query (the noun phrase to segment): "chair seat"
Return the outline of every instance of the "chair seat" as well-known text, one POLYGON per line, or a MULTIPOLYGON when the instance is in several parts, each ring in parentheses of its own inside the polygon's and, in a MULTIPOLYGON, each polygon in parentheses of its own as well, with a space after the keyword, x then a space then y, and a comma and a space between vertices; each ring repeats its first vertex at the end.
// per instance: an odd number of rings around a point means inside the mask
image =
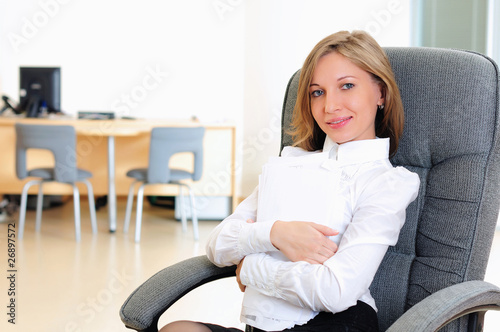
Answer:
MULTIPOLYGON (((42 178, 40 179, 47 180, 54 180, 55 178, 55 169, 53 168, 37 168, 28 171, 28 176, 42 178)), ((80 181, 92 177, 92 173, 81 169, 77 169, 77 181, 80 181)))
POLYGON ((193 231, 194 239, 198 241, 198 222, 196 214, 194 194, 189 184, 181 182, 181 180, 187 180, 198 181, 201 177, 203 166, 203 139, 205 131, 205 127, 156 127, 151 129, 149 153, 148 167, 131 169, 126 173, 127 177, 133 178, 137 181, 132 182, 129 189, 124 225, 124 232, 127 233, 133 204, 134 188, 137 182, 142 182, 137 191, 137 200, 135 242, 139 242, 140 238, 142 218, 142 209, 145 185, 153 184, 166 185, 178 185, 179 189, 178 194, 180 198, 181 222, 183 231, 187 230, 186 214, 184 210, 184 196, 182 188, 187 187, 190 195, 191 217, 193 225, 193 231), (173 155, 180 153, 189 153, 193 155, 193 172, 180 169, 170 168, 169 163, 170 159, 173 155))
POLYGON ((38 185, 35 231, 39 231, 41 227, 41 222, 43 195, 43 181, 51 181, 68 184, 73 187, 73 201, 75 220, 75 238, 77 242, 81 240, 80 203, 80 193, 76 182, 83 182, 87 188, 88 200, 90 212, 90 218, 93 234, 97 233, 97 223, 92 183, 87 179, 92 177, 92 173, 77 168, 76 152, 76 132, 74 127, 67 125, 25 124, 16 122, 15 126, 16 134, 16 175, 21 181, 29 176, 37 178, 26 182, 23 186, 20 207, 18 240, 23 238, 29 187, 38 185), (31 149, 40 149, 51 152, 54 158, 53 167, 41 167, 27 170, 27 152, 31 149))
MULTIPOLYGON (((187 171, 176 169, 170 169, 170 181, 168 182, 174 182, 187 179, 193 179, 193 174, 187 171)), ((126 175, 137 180, 146 182, 147 178, 148 170, 147 168, 139 168, 137 169, 133 169, 127 172, 126 175)))

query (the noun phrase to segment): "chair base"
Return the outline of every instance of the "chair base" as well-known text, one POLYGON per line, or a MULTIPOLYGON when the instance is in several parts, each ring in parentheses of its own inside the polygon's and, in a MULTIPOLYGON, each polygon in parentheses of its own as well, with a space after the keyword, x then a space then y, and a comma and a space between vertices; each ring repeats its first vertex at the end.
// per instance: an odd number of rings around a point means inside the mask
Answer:
MULTIPOLYGON (((137 183, 142 183, 139 187, 137 194, 136 217, 136 226, 134 239, 136 243, 140 242, 141 232, 144 191, 145 186, 152 184, 136 180, 130 186, 127 201, 126 211, 124 223, 124 233, 128 232, 132 210, 135 187, 137 183)), ((188 188, 190 199, 190 207, 193 226, 193 236, 195 241, 199 240, 198 220, 195 205, 195 199, 193 191, 188 184, 179 182, 172 182, 168 184, 178 185, 180 190, 181 218, 182 228, 183 232, 187 232, 187 219, 185 211, 185 198, 183 192, 183 187, 188 188)))
MULTIPOLYGON (((38 233, 41 228, 41 219, 43 207, 43 184, 46 182, 54 182, 50 180, 35 179, 27 182, 23 187, 20 204, 19 227, 18 238, 22 241, 24 234, 25 220, 26 216, 28 195, 28 191, 31 186, 35 185, 39 186, 37 197, 35 229, 38 233)), ((78 243, 81 239, 80 204, 80 196, 78 187, 73 183, 67 183, 73 187, 73 198, 75 221, 75 238, 78 243)), ((93 234, 97 233, 97 227, 95 205, 93 191, 91 183, 87 179, 79 181, 84 183, 87 187, 91 222, 92 230, 93 234)))

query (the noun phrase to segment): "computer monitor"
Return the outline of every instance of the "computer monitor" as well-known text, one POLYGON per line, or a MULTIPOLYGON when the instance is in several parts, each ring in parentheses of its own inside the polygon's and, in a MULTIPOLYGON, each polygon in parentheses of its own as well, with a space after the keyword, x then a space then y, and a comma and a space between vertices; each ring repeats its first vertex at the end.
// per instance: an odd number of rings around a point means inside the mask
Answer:
POLYGON ((20 67, 20 89, 19 93, 20 97, 20 106, 21 110, 25 111, 27 117, 39 117, 45 110, 49 113, 61 112, 60 99, 60 92, 61 76, 59 67, 20 67))

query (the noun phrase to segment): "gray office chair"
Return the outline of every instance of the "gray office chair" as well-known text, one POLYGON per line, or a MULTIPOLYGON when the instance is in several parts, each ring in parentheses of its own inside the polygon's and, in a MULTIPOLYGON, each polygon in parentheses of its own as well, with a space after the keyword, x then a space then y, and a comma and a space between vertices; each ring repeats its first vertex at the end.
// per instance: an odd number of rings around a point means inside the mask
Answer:
MULTIPOLYGON (((403 166, 420 175, 421 183, 419 197, 408 207, 406 221, 397 244, 389 249, 371 285, 371 291, 377 303, 380 330, 396 332, 435 331, 444 326, 443 331, 481 331, 473 327, 481 326, 485 310, 500 308, 500 288, 483 281, 497 221, 500 197, 500 153, 499 74, 497 65, 488 58, 471 52, 428 48, 386 48, 400 88, 405 109, 405 127, 398 151, 392 160, 393 164, 403 166)), ((207 282, 234 275, 235 267, 217 268, 204 256, 198 256, 166 268, 154 275, 131 294, 120 310, 121 319, 126 326, 137 331, 157 331, 157 322, 162 313, 187 292, 207 282)), ((289 82, 283 107, 282 130, 288 128, 295 103, 299 72, 289 82)), ((291 138, 283 131, 282 146, 291 144, 291 138)))
POLYGON ((133 202, 135 184, 142 182, 138 190, 137 197, 135 238, 135 242, 139 242, 141 234, 142 209, 144 189, 145 185, 160 184, 179 185, 179 196, 182 228, 185 232, 187 228, 185 201, 183 191, 183 186, 188 189, 190 197, 191 217, 193 225, 194 240, 198 240, 199 236, 197 215, 195 205, 195 199, 193 191, 187 182, 182 182, 182 180, 189 180, 196 181, 200 179, 203 171, 203 139, 206 128, 200 127, 157 127, 152 129, 151 134, 148 168, 143 168, 133 169, 127 172, 127 176, 136 179, 132 183, 129 190, 124 225, 124 233, 128 232, 133 202), (191 152, 194 156, 194 161, 193 172, 179 169, 174 169, 169 167, 169 162, 172 155, 181 152, 191 152))
POLYGON ((80 208, 80 199, 79 190, 76 184, 78 182, 83 182, 87 188, 92 230, 94 234, 97 232, 97 227, 95 207, 92 185, 87 179, 93 175, 90 172, 77 168, 76 161, 76 134, 75 130, 72 126, 62 125, 37 125, 16 123, 15 127, 16 133, 16 173, 18 178, 22 180, 28 177, 34 177, 38 178, 27 182, 23 187, 20 206, 19 227, 18 237, 22 240, 24 231, 28 192, 29 188, 34 185, 38 185, 39 187, 37 198, 35 231, 40 231, 41 225, 43 194, 43 184, 46 182, 56 182, 65 183, 71 185, 73 189, 73 198, 75 221, 75 235, 76 241, 80 241, 81 237, 80 208), (26 162, 26 151, 29 149, 42 149, 49 150, 53 153, 55 163, 54 167, 35 168, 27 171, 26 162))

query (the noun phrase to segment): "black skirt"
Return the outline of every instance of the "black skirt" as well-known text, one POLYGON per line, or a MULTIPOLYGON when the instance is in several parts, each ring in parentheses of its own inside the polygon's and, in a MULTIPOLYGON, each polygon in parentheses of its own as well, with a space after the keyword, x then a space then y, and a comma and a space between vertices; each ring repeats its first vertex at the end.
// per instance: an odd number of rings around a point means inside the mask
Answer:
MULTIPOLYGON (((359 300, 356 305, 342 312, 334 314, 329 312, 321 312, 315 317, 303 325, 298 325, 283 331, 300 332, 379 332, 377 314, 371 306, 359 300)), ((206 326, 213 332, 242 332, 241 330, 234 328, 226 328, 218 325, 203 323, 202 324, 206 326)), ((247 326, 244 332, 264 332, 263 330, 248 326, 247 326)))

